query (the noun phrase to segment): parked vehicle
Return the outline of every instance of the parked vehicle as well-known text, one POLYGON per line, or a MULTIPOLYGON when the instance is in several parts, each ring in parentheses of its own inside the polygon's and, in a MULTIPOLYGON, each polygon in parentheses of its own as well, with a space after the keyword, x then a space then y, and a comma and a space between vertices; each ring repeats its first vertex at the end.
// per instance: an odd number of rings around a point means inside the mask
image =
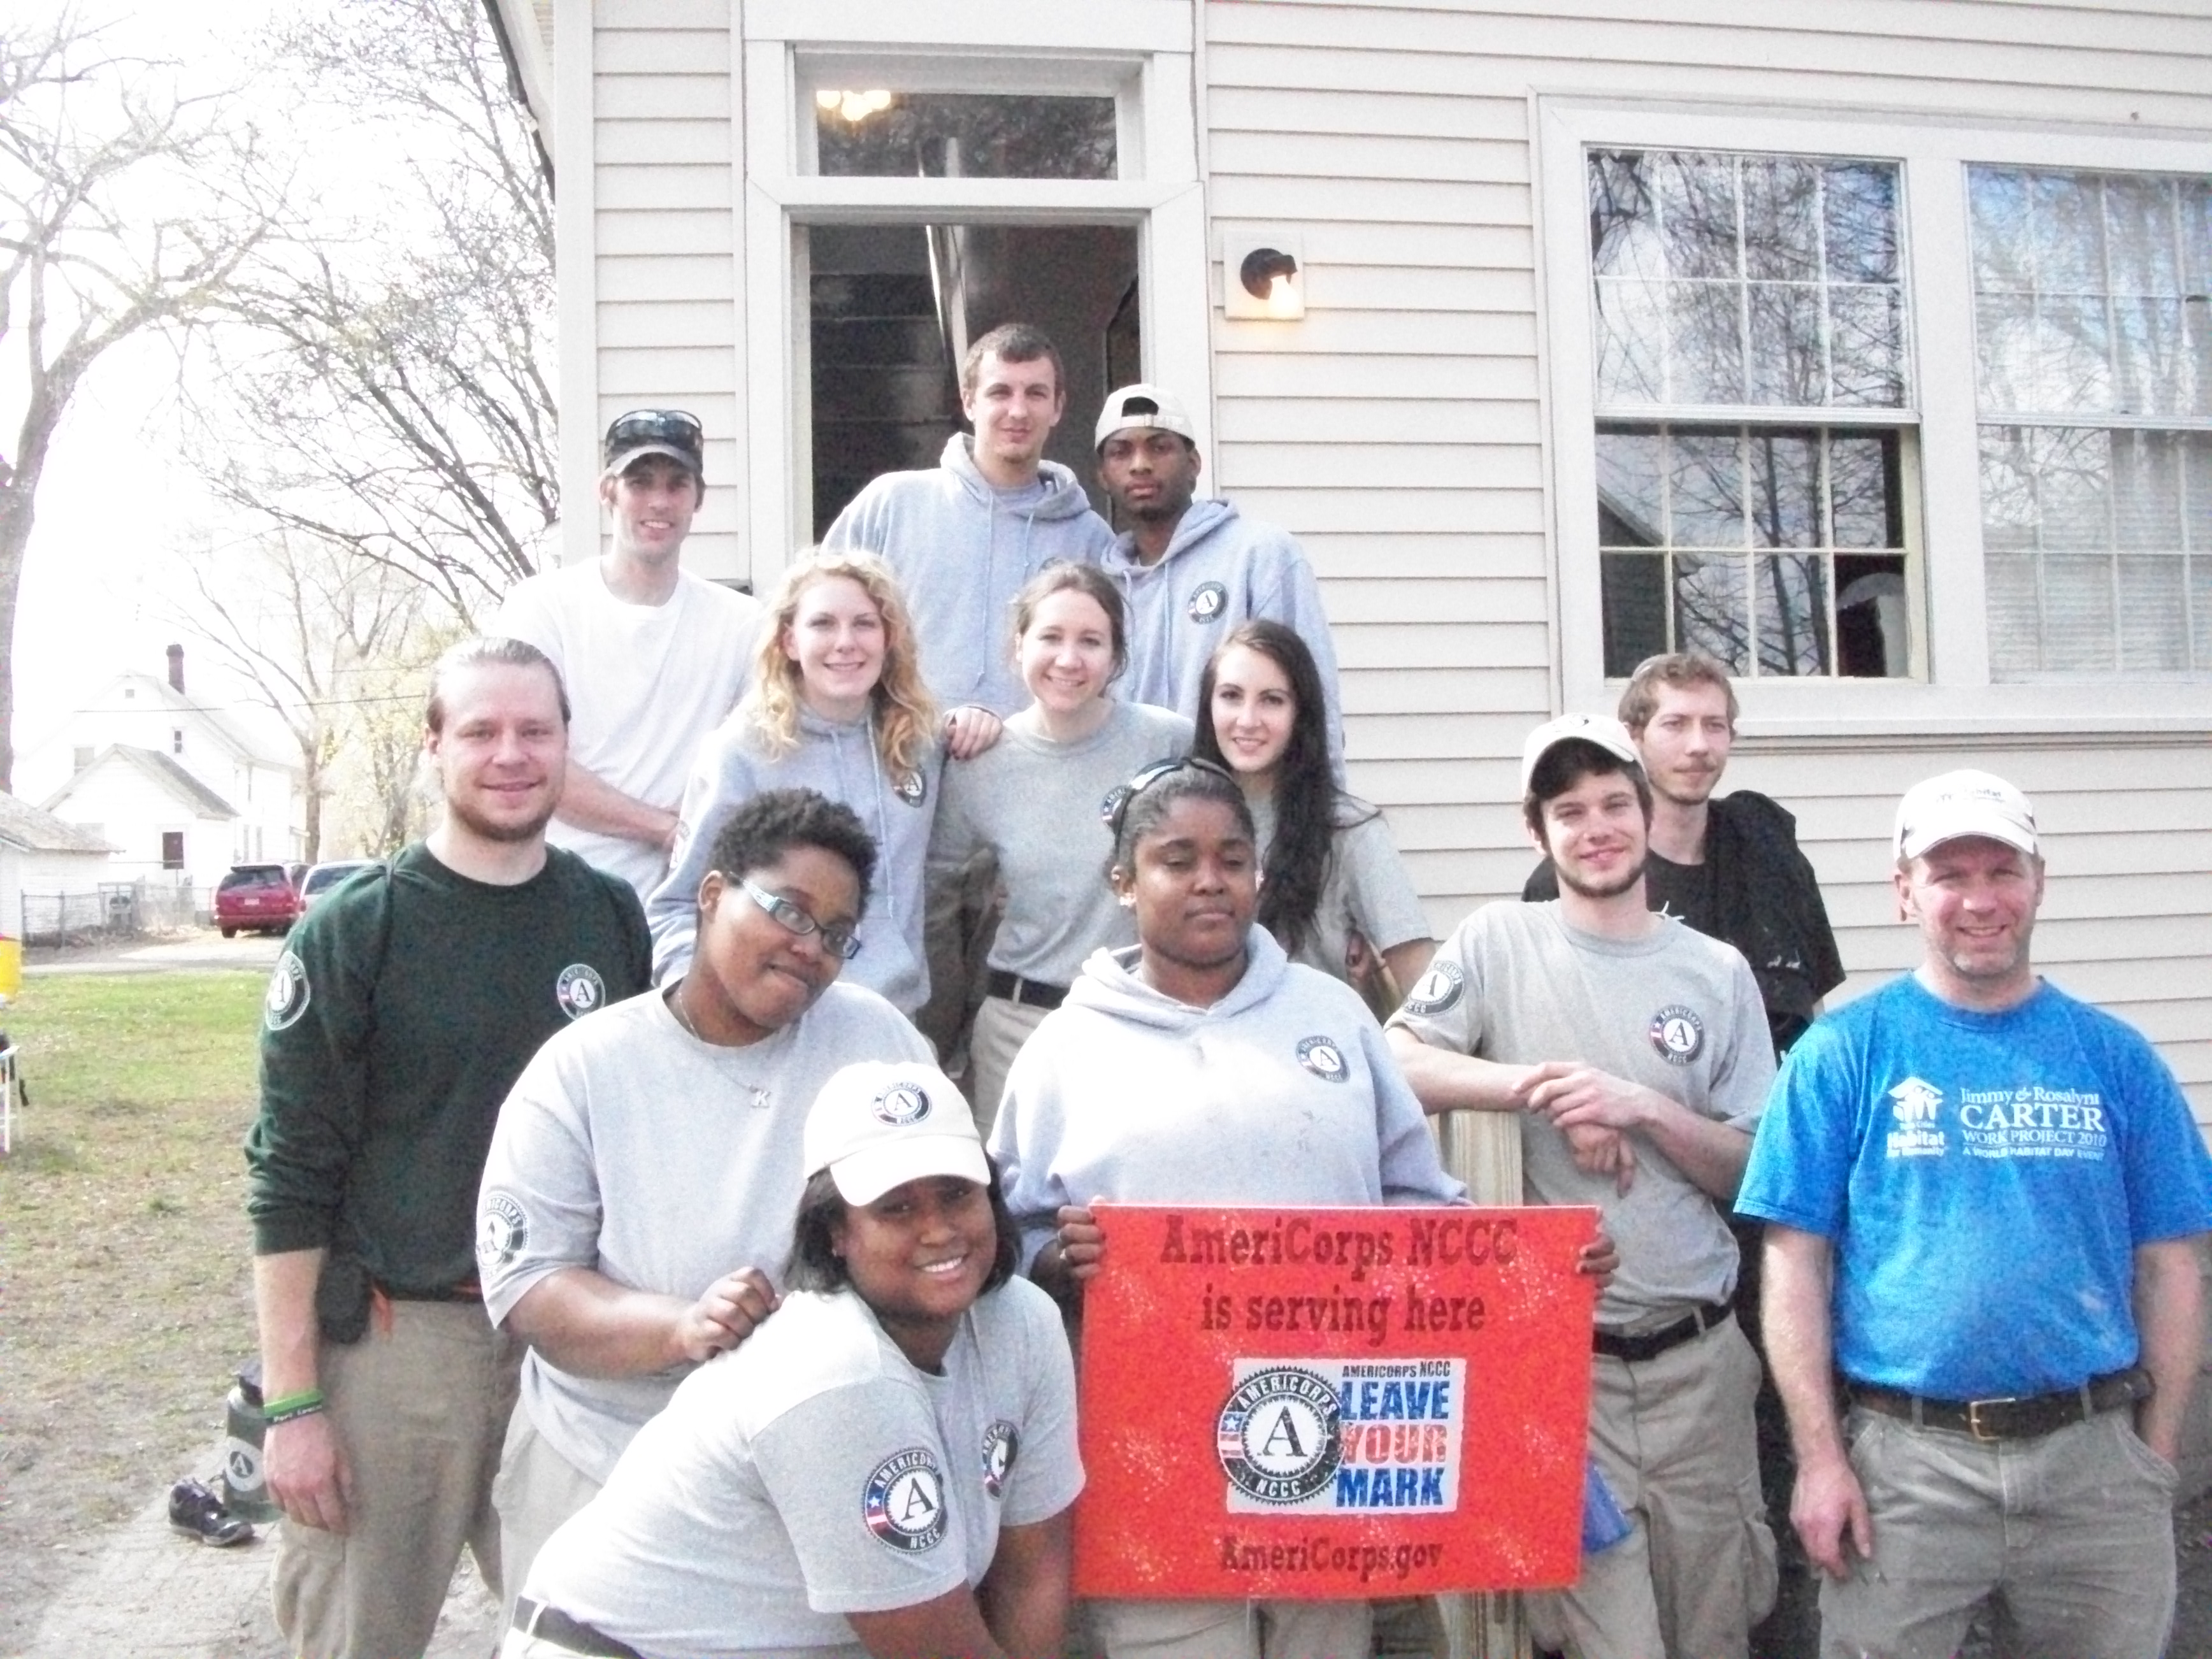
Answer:
POLYGON ((219 879, 215 896, 214 917, 222 938, 230 939, 241 930, 280 933, 288 931, 302 911, 301 899, 285 864, 238 864, 219 879))
POLYGON ((300 885, 301 908, 303 913, 355 872, 372 866, 377 861, 367 860, 344 860, 316 864, 308 869, 300 885))

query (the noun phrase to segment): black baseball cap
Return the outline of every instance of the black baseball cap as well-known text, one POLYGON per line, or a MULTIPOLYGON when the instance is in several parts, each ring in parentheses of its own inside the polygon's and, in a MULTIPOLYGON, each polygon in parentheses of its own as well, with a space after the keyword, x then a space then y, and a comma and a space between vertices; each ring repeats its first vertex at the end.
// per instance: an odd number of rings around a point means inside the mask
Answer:
POLYGON ((679 462, 703 483, 702 427, 697 416, 681 410, 638 409, 617 416, 606 429, 603 449, 605 472, 619 475, 639 459, 659 454, 679 462))

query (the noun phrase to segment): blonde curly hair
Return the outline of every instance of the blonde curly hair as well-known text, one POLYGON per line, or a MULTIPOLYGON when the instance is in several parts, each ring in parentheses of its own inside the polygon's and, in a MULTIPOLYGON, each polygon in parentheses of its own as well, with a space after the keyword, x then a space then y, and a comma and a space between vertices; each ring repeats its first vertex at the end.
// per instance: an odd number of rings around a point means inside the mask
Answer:
POLYGON ((770 757, 781 757, 798 746, 802 702, 800 667, 785 651, 805 591, 823 580, 843 578, 860 586, 884 620, 884 653, 881 674, 869 694, 874 738, 882 763, 897 782, 919 775, 925 757, 935 742, 936 708, 920 674, 918 652, 910 620, 895 574, 881 557, 871 552, 814 550, 787 568, 769 603, 753 666, 752 683, 737 711, 770 757))

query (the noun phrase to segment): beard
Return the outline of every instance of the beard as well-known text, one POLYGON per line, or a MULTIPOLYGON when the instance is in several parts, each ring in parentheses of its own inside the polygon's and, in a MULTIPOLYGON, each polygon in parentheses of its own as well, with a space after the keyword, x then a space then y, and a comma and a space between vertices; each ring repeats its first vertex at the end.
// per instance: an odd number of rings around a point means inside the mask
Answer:
POLYGON ((518 844, 540 838, 554 816, 558 793, 550 797, 543 811, 525 820, 498 820, 487 817, 465 803, 448 796, 444 800, 445 811, 455 823, 482 841, 502 844, 518 844))
POLYGON ((1638 860, 1632 866, 1611 880, 1601 883, 1588 882, 1571 875, 1566 868, 1555 861, 1554 872, 1559 884, 1581 896, 1590 899, 1609 899, 1628 891, 1644 878, 1646 860, 1638 860))

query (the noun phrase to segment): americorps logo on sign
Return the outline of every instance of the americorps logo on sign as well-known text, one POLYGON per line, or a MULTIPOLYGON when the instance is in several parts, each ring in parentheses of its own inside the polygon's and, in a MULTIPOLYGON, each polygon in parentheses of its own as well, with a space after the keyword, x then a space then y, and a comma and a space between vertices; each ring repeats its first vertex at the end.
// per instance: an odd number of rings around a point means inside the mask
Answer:
POLYGON ((1436 1515, 1456 1510, 1466 1398, 1464 1359, 1433 1358, 1381 1361, 1310 1358, 1293 1360, 1239 1360, 1234 1370, 1235 1385, 1217 1422, 1217 1450, 1229 1480, 1227 1504, 1231 1513, 1328 1515, 1392 1510, 1436 1515))

